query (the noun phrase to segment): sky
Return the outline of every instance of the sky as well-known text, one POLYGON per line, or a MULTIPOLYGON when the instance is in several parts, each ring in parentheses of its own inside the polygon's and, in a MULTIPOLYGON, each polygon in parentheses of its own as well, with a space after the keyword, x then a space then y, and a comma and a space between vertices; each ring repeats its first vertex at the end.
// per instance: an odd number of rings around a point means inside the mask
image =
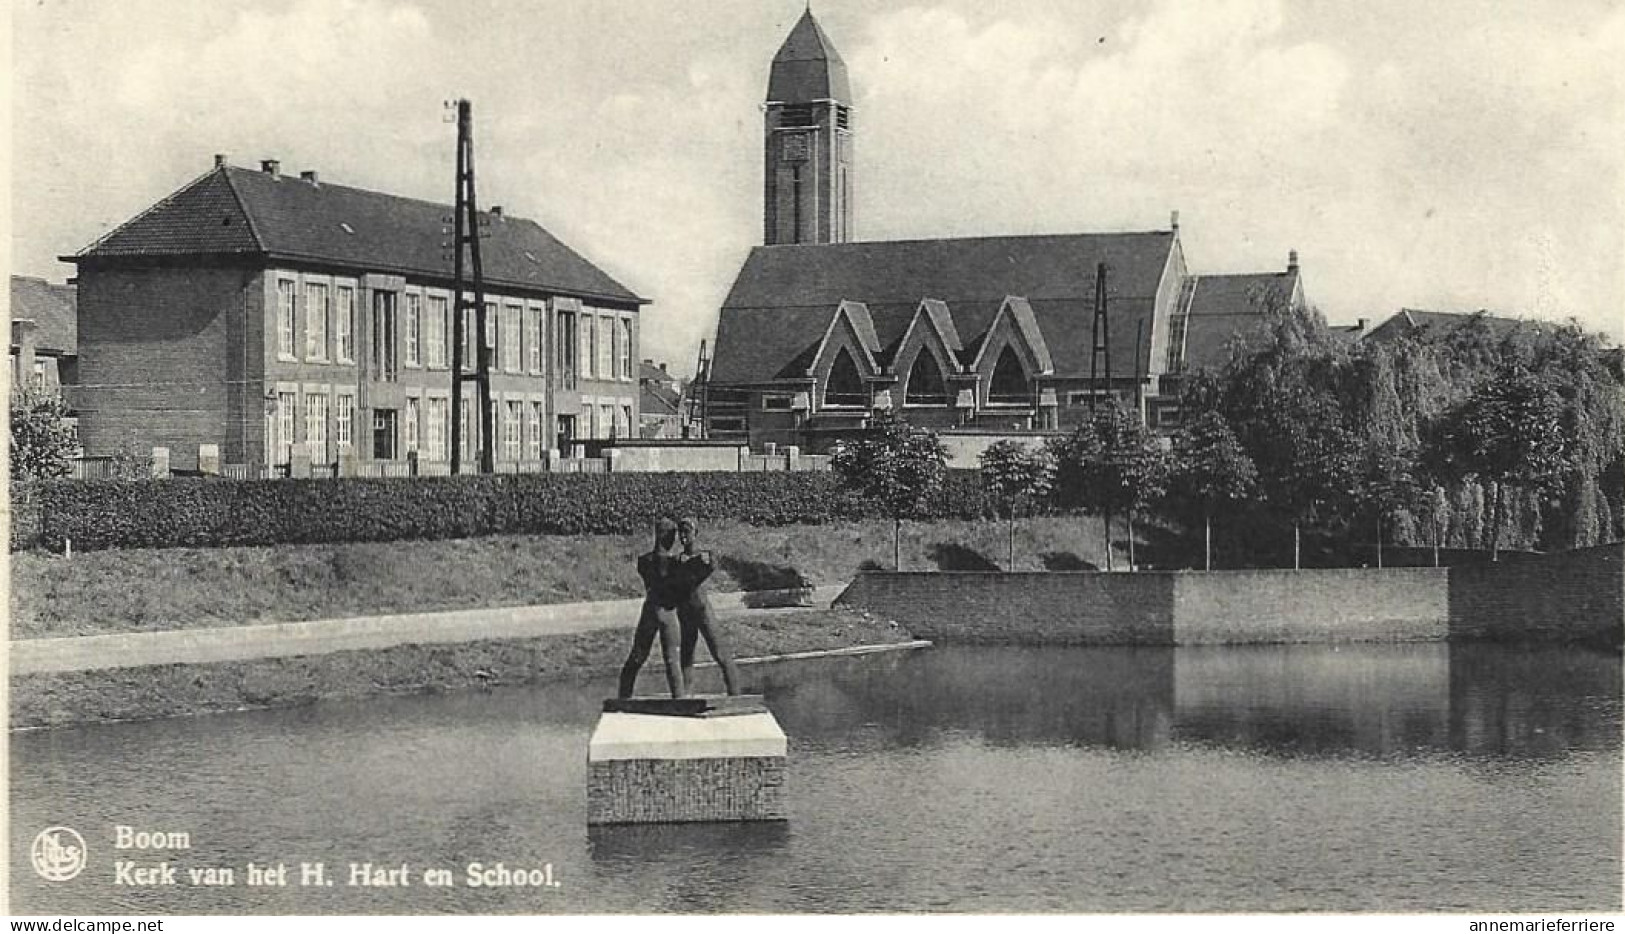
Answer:
MULTIPOLYGON (((855 99, 855 234, 865 240, 1018 233, 1165 229, 1177 209, 1188 266, 1197 273, 1279 270, 1298 249, 1308 297, 1334 322, 1378 321, 1404 306, 1577 321, 1618 341, 1625 336, 1625 5, 1587 0, 1542 3, 1285 0, 955 0, 915 3, 815 0, 812 9, 848 64, 855 99)), ((473 100, 480 203, 535 219, 645 298, 642 352, 687 373, 749 248, 761 242, 762 108, 771 58, 802 11, 804 0, 30 0, 12 5, 11 272, 63 280, 73 268, 59 261, 209 169, 215 152, 242 166, 277 157, 286 173, 316 168, 326 181, 450 202, 456 135, 445 101, 473 100)))

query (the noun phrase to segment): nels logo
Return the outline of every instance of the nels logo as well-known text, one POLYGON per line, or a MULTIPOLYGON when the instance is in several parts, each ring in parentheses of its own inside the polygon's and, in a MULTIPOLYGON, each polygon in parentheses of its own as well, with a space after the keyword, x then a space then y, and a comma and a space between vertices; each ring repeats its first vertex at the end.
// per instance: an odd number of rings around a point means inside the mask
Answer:
POLYGON ((71 828, 63 826, 53 826, 41 831, 34 840, 31 849, 31 862, 36 872, 44 879, 54 882, 61 882, 73 879, 83 870, 87 859, 87 849, 81 836, 71 828))

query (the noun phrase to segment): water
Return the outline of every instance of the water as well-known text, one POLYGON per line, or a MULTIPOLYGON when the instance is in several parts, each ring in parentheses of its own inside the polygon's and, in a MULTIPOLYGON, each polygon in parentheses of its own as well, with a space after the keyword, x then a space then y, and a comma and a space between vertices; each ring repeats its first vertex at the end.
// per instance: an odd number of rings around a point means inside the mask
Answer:
POLYGON ((1540 911, 1621 909, 1621 659, 1583 650, 1421 645, 1150 649, 951 649, 750 669, 791 739, 789 823, 585 829, 585 745, 608 682, 320 705, 299 709, 12 735, 13 907, 20 912, 406 913, 963 911, 968 912, 1540 911), (77 827, 89 843, 90 864, 77 880, 47 884, 27 868, 32 836, 49 823, 77 827), (528 868, 551 863, 558 888, 487 889, 462 885, 468 861, 528 868), (114 853, 113 825, 190 833, 191 849, 163 854, 114 853), (152 864, 167 855, 181 870, 178 887, 114 886, 114 857, 152 864), (364 888, 345 885, 350 861, 411 866, 411 888, 364 888), (247 862, 291 865, 287 888, 244 886, 247 862), (187 886, 185 867, 235 866, 236 887, 187 886), (323 862, 334 887, 298 887, 299 862, 323 862), (457 887, 423 887, 422 868, 452 868, 457 887))

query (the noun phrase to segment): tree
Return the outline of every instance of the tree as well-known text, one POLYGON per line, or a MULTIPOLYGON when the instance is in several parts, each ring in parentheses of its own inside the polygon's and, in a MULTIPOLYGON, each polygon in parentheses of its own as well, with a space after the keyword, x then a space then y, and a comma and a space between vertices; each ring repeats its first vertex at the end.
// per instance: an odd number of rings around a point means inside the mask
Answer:
POLYGON ((1256 488, 1257 471, 1251 459, 1243 449, 1229 425, 1219 413, 1210 411, 1200 414, 1174 435, 1169 492, 1174 501, 1201 516, 1204 528, 1204 570, 1212 571, 1212 520, 1216 512, 1229 509, 1247 500, 1256 488))
POLYGON ((1483 383, 1448 415, 1440 436, 1449 460, 1459 472, 1492 485, 1489 540, 1492 560, 1497 560, 1507 485, 1539 491, 1557 484, 1571 462, 1569 441, 1563 428, 1565 409, 1561 396, 1549 382, 1518 363, 1505 368, 1498 378, 1483 383))
POLYGON ((894 568, 900 570, 900 528, 902 519, 915 514, 929 497, 939 490, 946 475, 946 451, 934 432, 895 421, 883 422, 864 437, 842 444, 832 458, 831 465, 842 485, 882 505, 894 521, 894 568))
POLYGON ((71 459, 77 454, 78 444, 74 428, 66 420, 70 411, 59 393, 39 387, 29 387, 12 393, 10 404, 10 475, 13 480, 66 477, 71 471, 71 459))
POLYGON ((1099 512, 1104 524, 1107 571, 1114 570, 1111 543, 1111 518, 1119 510, 1127 516, 1131 567, 1134 561, 1134 519, 1136 511, 1163 494, 1167 476, 1167 458, 1159 443, 1134 412, 1115 400, 1097 410, 1071 434, 1049 441, 1047 448, 1056 465, 1055 494, 1061 505, 1099 512))
POLYGON ((980 475, 984 487, 1007 518, 1008 525, 1006 570, 1014 570, 1014 541, 1015 519, 1020 510, 1030 511, 1047 497, 1052 487, 1055 471, 1054 463, 1045 449, 1006 439, 991 444, 979 457, 980 475))

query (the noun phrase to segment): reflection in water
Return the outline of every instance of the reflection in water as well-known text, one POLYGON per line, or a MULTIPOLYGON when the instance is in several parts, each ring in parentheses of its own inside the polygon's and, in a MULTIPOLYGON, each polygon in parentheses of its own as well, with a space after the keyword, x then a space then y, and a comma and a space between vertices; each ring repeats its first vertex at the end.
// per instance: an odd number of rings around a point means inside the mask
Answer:
POLYGON ((85 832, 92 864, 69 886, 14 872, 13 901, 22 912, 385 913, 1020 911, 1522 911, 1620 908, 1621 658, 1585 650, 1404 645, 1229 648, 953 648, 753 669, 791 740, 787 823, 585 829, 585 745, 609 680, 23 734, 12 736, 12 865, 26 866, 33 833, 58 822, 85 832), (194 848, 173 858, 192 866, 321 860, 342 872, 350 860, 460 868, 470 861, 555 867, 559 890, 301 888, 141 889, 114 885, 109 837, 113 823, 191 832, 194 848))

